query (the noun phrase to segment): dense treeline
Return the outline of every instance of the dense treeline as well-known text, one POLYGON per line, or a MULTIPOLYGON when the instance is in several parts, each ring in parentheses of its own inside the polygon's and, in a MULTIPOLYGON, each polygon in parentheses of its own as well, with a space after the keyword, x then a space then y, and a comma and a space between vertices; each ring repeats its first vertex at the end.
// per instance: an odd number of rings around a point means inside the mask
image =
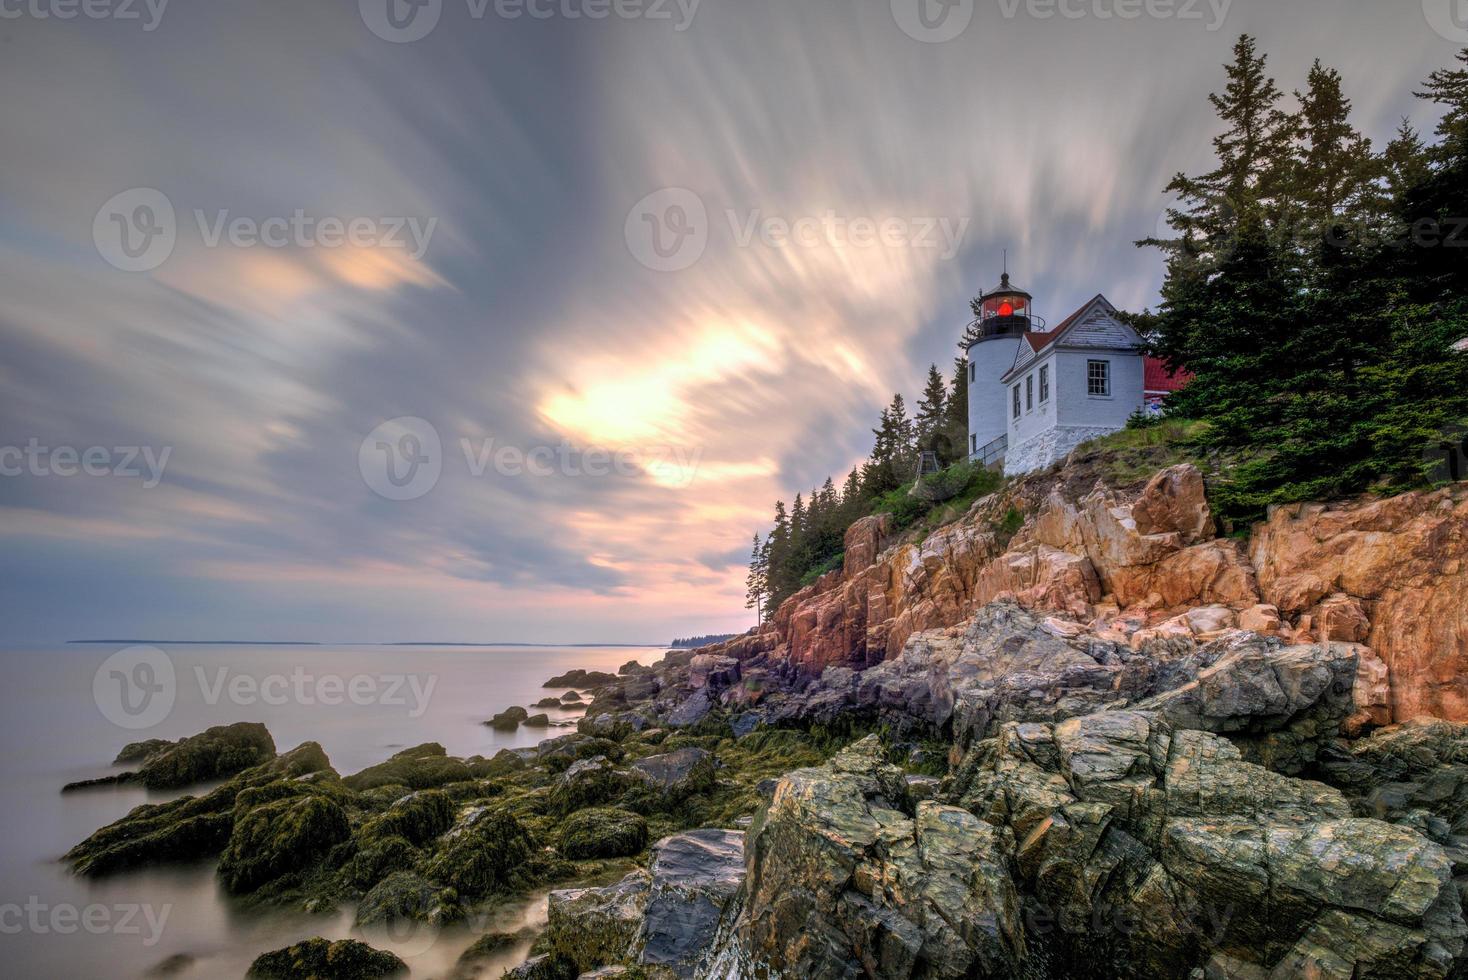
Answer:
POLYGON ((784 501, 776 501, 771 529, 764 540, 755 534, 747 583, 747 608, 757 609, 764 619, 781 601, 825 571, 840 566, 845 530, 857 519, 882 509, 894 513, 899 525, 909 524, 928 509, 933 498, 910 497, 908 491, 915 478, 920 454, 932 451, 945 473, 927 479, 943 487, 935 497, 950 498, 983 486, 986 477, 961 462, 967 435, 967 360, 958 357, 947 382, 935 364, 931 366, 914 415, 909 416, 906 400, 898 393, 881 413, 869 457, 846 477, 839 490, 831 478, 808 494, 797 494, 788 510, 784 501))
POLYGON ((683 638, 677 638, 671 641, 670 647, 676 649, 696 648, 731 639, 738 634, 710 634, 683 638))
POLYGON ((1291 100, 1276 86, 1252 37, 1237 42, 1224 91, 1210 97, 1224 130, 1214 141, 1216 168, 1200 176, 1177 175, 1167 188, 1180 202, 1168 215, 1175 237, 1138 243, 1163 248, 1168 262, 1160 307, 1133 318, 1158 356, 1195 376, 1167 405, 1168 414, 1203 421, 1201 444, 1238 460, 1215 492, 1215 504, 1234 521, 1253 519, 1272 503, 1340 496, 1367 490, 1393 491, 1429 483, 1445 452, 1459 452, 1468 408, 1468 355, 1454 346, 1468 335, 1468 67, 1433 71, 1417 95, 1446 109, 1430 146, 1406 121, 1379 153, 1353 125, 1341 74, 1316 62, 1291 100))

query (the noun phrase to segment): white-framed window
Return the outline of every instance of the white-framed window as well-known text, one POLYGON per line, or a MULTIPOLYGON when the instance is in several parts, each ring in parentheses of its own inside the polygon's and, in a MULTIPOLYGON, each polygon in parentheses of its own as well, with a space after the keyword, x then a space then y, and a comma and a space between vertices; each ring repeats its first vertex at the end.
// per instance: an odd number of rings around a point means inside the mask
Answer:
POLYGON ((1026 411, 1032 411, 1034 406, 1034 374, 1027 376, 1025 384, 1026 388, 1026 411))
POLYGON ((969 365, 969 382, 972 383, 976 380, 976 365, 972 361, 969 365))
POLYGON ((1049 380, 1048 365, 1044 365, 1039 368, 1039 400, 1042 405, 1048 401, 1050 392, 1049 380))
POLYGON ((1095 397, 1110 397, 1109 361, 1103 360, 1088 360, 1087 365, 1087 373, 1088 395, 1095 397))
POLYGON ((977 454, 977 435, 971 435, 971 454, 977 454))
POLYGON ((1014 418, 1019 418, 1021 411, 1021 393, 1019 384, 1015 384, 1012 389, 1012 413, 1014 418))

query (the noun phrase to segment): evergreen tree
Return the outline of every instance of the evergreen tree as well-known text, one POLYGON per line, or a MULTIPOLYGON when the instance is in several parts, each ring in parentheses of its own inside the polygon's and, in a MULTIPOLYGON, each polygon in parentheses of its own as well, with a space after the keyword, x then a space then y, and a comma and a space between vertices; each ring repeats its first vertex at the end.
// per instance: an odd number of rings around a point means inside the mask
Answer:
MULTIPOLYGON (((1295 92, 1300 104, 1298 127, 1300 145, 1294 167, 1290 197, 1296 203, 1299 239, 1308 247, 1344 223, 1352 233, 1381 225, 1388 203, 1377 185, 1382 163, 1373 155, 1370 142, 1349 122, 1351 104, 1343 92, 1339 72, 1323 67, 1317 58, 1309 72, 1305 93, 1295 92)), ((1332 240, 1344 240, 1339 233, 1332 240)))
POLYGON ((1293 166, 1292 145, 1297 132, 1297 120, 1278 106, 1283 95, 1266 71, 1266 56, 1257 53, 1255 38, 1243 34, 1233 47, 1234 61, 1226 67, 1228 80, 1223 92, 1208 96, 1225 128, 1213 141, 1218 166, 1208 173, 1193 177, 1178 172, 1165 190, 1178 198, 1180 206, 1168 210, 1169 223, 1179 236, 1173 240, 1147 239, 1143 243, 1168 250, 1170 258, 1213 265, 1221 261, 1221 252, 1231 244, 1242 223, 1252 221, 1255 228, 1274 229, 1291 207, 1289 196, 1293 166))
MULTIPOLYGON (((1196 376, 1168 402, 1168 413, 1205 420, 1204 442, 1238 454, 1212 496, 1226 517, 1253 520, 1268 504, 1419 485, 1426 479, 1434 446, 1468 420, 1468 356, 1452 349, 1468 333, 1468 264, 1450 248, 1435 247, 1421 237, 1468 213, 1468 141, 1459 140, 1460 120, 1468 120, 1468 70, 1433 72, 1424 95, 1447 103, 1439 145, 1427 148, 1405 127, 1381 157, 1365 165, 1365 143, 1350 127, 1338 77, 1316 65, 1301 117, 1294 181, 1275 201, 1294 199, 1314 221, 1339 221, 1356 208, 1390 210, 1375 234, 1290 242, 1275 234, 1266 202, 1237 211, 1231 225, 1212 228, 1206 243, 1187 236, 1170 253, 1159 311, 1136 318, 1155 353, 1196 376)), ((1250 174, 1233 171, 1238 145, 1220 145, 1220 173, 1232 173, 1238 187, 1268 187, 1276 163, 1259 158, 1250 174)), ((1234 101, 1214 99, 1221 112, 1234 101)))
POLYGON ((946 405, 947 452, 939 458, 945 466, 966 459, 970 448, 968 442, 968 361, 966 355, 954 359, 954 372, 950 382, 946 405))
POLYGON ((1424 183, 1428 175, 1428 160, 1425 146, 1416 131, 1407 119, 1403 118, 1394 138, 1386 147, 1382 157, 1382 162, 1387 194, 1390 200, 1399 200, 1408 188, 1424 183))
POLYGON ((767 594, 768 551, 766 546, 762 544, 758 532, 753 535, 753 543, 746 582, 746 601, 745 608, 757 610, 757 622, 764 622, 764 600, 767 594))
POLYGON ((917 410, 914 423, 917 452, 933 452, 941 457, 947 452, 947 393, 945 381, 935 365, 930 365, 926 383, 917 410))
POLYGON ((1465 67, 1456 69, 1439 69, 1432 72, 1417 96, 1444 106, 1446 110, 1436 130, 1440 142, 1429 155, 1434 162, 1442 166, 1468 155, 1468 48, 1464 48, 1456 57, 1465 67))

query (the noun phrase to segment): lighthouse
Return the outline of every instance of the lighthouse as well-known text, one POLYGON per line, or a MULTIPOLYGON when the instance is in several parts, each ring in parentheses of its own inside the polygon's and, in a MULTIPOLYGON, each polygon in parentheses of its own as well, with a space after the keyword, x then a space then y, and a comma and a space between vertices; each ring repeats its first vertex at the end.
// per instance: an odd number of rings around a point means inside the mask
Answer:
POLYGON ((1006 409, 1008 387, 1001 379, 1015 364, 1018 347, 1025 333, 1044 327, 1032 315, 1030 294, 1012 285, 1006 270, 997 286, 981 295, 978 300, 979 315, 969 326, 964 338, 968 363, 968 457, 986 465, 1004 456, 1008 430, 1006 409))

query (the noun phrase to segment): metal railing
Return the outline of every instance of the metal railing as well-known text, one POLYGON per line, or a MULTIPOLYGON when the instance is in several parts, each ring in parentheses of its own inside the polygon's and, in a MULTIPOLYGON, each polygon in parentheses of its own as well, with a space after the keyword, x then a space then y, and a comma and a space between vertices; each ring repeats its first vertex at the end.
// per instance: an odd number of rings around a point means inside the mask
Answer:
POLYGON ((970 455, 970 460, 982 466, 988 466, 1000 459, 1004 456, 1007 450, 1008 438, 1006 434, 1000 436, 981 447, 970 455))

